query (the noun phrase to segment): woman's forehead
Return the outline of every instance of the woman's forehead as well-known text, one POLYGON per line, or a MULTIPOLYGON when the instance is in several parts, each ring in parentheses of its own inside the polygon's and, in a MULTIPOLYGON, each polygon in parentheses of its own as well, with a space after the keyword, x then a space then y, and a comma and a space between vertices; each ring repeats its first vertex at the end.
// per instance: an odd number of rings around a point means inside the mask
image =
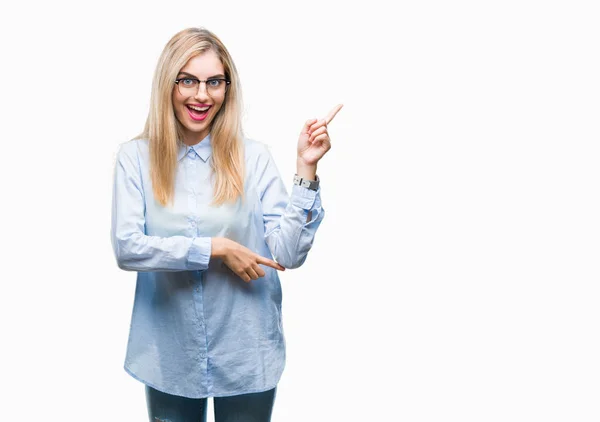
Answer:
POLYGON ((187 63, 180 69, 180 72, 184 72, 195 76, 201 79, 201 78, 213 76, 217 74, 224 74, 224 67, 218 55, 212 50, 208 50, 200 54, 189 59, 187 63))

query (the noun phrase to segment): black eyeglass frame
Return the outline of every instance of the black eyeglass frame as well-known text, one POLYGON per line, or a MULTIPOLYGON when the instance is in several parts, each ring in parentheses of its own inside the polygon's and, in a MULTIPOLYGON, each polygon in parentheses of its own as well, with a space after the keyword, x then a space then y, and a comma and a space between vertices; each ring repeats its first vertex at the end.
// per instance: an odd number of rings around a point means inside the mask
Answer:
MULTIPOLYGON (((227 93, 227 88, 231 83, 231 81, 227 79, 223 78, 212 78, 205 80, 200 80, 196 78, 186 77, 182 78, 179 78, 175 79, 174 83, 178 85, 178 87, 180 87, 179 82, 183 80, 190 80, 197 81, 199 85, 198 86, 198 93, 200 88, 200 83, 203 82, 207 84, 208 81, 219 80, 219 81, 223 81, 226 83, 225 90, 227 93)), ((208 85, 206 85, 206 86, 206 90, 208 94, 208 85)))

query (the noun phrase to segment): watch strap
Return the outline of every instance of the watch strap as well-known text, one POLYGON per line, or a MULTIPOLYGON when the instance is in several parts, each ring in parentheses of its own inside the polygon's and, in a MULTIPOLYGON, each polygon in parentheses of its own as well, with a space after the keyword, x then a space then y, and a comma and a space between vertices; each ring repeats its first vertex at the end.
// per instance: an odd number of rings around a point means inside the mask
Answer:
POLYGON ((317 176, 315 181, 301 178, 301 177, 296 174, 294 177, 294 184, 295 184, 299 186, 307 188, 315 191, 318 190, 319 184, 319 180, 318 176, 317 176))

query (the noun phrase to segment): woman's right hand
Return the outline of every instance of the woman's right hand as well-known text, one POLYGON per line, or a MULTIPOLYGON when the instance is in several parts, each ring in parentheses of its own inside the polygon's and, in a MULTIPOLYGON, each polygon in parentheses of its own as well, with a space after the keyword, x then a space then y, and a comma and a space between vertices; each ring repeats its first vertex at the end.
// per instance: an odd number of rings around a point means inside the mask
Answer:
POLYGON ((244 246, 236 242, 226 238, 219 237, 211 238, 211 257, 216 257, 222 259, 223 263, 244 281, 249 282, 265 276, 265 272, 258 264, 266 265, 281 271, 286 270, 281 265, 270 259, 264 257, 253 252, 244 246))

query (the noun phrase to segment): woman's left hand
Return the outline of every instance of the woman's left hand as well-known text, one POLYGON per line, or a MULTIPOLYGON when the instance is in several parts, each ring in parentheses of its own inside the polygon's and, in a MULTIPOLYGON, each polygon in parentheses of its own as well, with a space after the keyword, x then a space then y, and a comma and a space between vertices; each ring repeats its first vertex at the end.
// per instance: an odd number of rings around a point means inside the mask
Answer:
POLYGON ((325 118, 319 120, 315 119, 308 120, 305 124, 300 134, 298 144, 298 159, 302 161, 302 164, 309 166, 314 166, 324 155, 331 147, 329 135, 327 130, 327 126, 343 106, 341 103, 331 110, 325 118))

